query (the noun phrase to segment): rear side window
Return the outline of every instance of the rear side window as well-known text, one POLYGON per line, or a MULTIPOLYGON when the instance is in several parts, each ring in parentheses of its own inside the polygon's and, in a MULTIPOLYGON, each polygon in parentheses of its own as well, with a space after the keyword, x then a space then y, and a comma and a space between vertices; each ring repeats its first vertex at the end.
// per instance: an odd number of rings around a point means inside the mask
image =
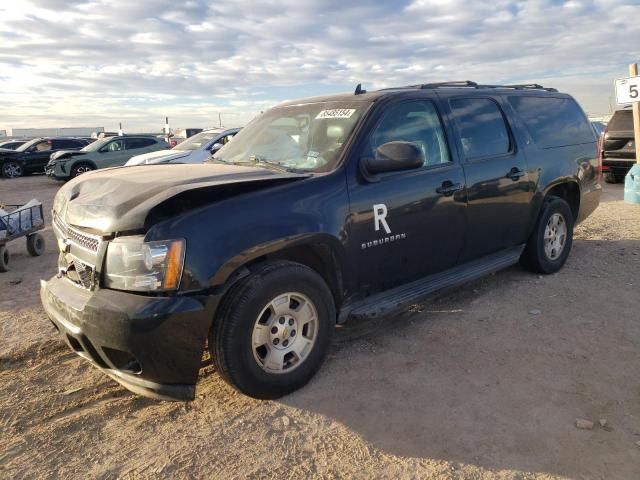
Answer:
POLYGON ((155 140, 148 138, 132 138, 127 140, 127 149, 134 149, 147 147, 155 144, 156 142, 155 140))
POLYGON ((83 147, 84 143, 76 140, 64 139, 58 140, 53 140, 53 149, 78 149, 83 147))
POLYGON ((594 133, 581 109, 573 99, 565 98, 522 96, 511 96, 507 99, 523 121, 527 129, 537 146, 541 148, 548 148, 594 142, 594 133))
POLYGON ((493 100, 486 98, 457 98, 450 101, 454 119, 460 131, 460 135, 465 157, 470 159, 502 155, 510 152, 510 139, 504 117, 499 107, 493 100))
POLYGON ((608 131, 633 131, 633 118, 631 110, 617 110, 614 114, 607 126, 608 131))

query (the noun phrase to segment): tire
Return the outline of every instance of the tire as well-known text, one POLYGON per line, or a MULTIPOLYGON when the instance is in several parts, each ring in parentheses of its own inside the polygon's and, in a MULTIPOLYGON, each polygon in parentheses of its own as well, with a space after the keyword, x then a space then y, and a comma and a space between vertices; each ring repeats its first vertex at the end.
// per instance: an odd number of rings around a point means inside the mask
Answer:
POLYGON ((10 258, 10 254, 6 246, 7 245, 0 245, 0 272, 6 272, 9 270, 10 258))
POLYGON ((10 178, 16 178, 22 176, 24 172, 21 165, 17 162, 11 161, 7 161, 2 164, 2 170, 1 172, 3 177, 10 178))
POLYGON ((95 169, 91 164, 85 163, 76 163, 71 170, 70 177, 74 178, 84 173, 95 170, 95 169))
POLYGON ((615 184, 619 182, 619 178, 614 173, 610 172, 606 172, 603 176, 605 182, 609 184, 615 184))
POLYGON ((247 277, 232 286, 223 299, 209 336, 209 348, 216 369, 224 380, 242 393, 258 399, 274 399, 299 389, 309 381, 321 366, 327 354, 335 327, 336 313, 332 295, 326 284, 318 274, 304 265, 286 261, 277 261, 261 265, 247 277), (316 319, 304 323, 307 318, 314 318, 313 311, 316 319))
POLYGON ((34 233, 34 234, 27 236, 27 241, 26 241, 28 253, 32 256, 40 256, 44 253, 45 249, 45 241, 43 236, 38 233, 34 233))
POLYGON ((572 247, 574 219, 570 206, 564 199, 550 195, 544 202, 539 218, 520 259, 521 265, 526 269, 535 273, 550 274, 558 271, 564 265, 572 247), (563 228, 564 224, 564 240, 562 235, 563 228))

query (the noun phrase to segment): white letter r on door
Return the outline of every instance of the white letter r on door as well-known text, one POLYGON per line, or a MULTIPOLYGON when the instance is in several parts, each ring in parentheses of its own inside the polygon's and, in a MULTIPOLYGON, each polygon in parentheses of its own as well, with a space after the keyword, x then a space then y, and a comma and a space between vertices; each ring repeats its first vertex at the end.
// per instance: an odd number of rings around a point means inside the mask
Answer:
POLYGON ((381 224, 387 234, 391 234, 391 231, 386 220, 387 212, 387 208, 385 204, 377 204, 373 206, 374 214, 375 227, 375 231, 379 231, 380 225, 381 224))

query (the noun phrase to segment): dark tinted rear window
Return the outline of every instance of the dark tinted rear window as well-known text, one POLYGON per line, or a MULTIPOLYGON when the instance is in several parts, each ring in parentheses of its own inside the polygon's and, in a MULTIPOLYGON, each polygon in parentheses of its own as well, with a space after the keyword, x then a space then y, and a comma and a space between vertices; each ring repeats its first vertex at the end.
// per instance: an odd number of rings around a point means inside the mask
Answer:
POLYGON ((633 119, 631 110, 620 110, 615 112, 607 126, 608 131, 633 131, 633 119))
POLYGON ((155 144, 157 142, 153 139, 149 138, 128 138, 127 141, 127 148, 130 149, 142 148, 150 146, 155 144))
POLYGON ((458 98, 451 100, 452 113, 460 130, 461 141, 466 159, 501 155, 510 152, 510 140, 504 118, 497 104, 492 100, 485 98, 458 98))
POLYGON ((518 96, 510 96, 508 100, 521 118, 534 141, 541 148, 547 148, 593 142, 595 141, 594 133, 581 109, 574 100, 565 98, 518 96))

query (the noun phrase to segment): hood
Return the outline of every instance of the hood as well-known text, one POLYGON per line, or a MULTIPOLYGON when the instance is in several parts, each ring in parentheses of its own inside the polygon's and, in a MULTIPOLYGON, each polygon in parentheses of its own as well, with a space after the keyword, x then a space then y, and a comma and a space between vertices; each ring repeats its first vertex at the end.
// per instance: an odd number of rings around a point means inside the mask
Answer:
POLYGON ((16 151, 11 149, 6 149, 0 148, 0 157, 13 157, 21 155, 23 152, 16 151))
POLYGON ((135 156, 125 163, 126 166, 161 163, 171 161, 188 156, 192 152, 188 151, 158 150, 160 151, 156 151, 135 156))
POLYGON ((105 234, 143 229, 147 215, 152 208, 174 196, 190 190, 203 189, 211 189, 232 184, 244 184, 254 182, 269 182, 280 183, 284 180, 306 178, 310 174, 282 173, 260 167, 213 164, 171 164, 163 165, 123 167, 95 171, 84 174, 66 183, 57 193, 54 201, 53 210, 68 224, 88 229, 105 234))
POLYGON ((72 156, 84 155, 89 152, 86 152, 78 150, 62 150, 51 153, 50 160, 55 160, 64 158, 68 158, 72 156))

